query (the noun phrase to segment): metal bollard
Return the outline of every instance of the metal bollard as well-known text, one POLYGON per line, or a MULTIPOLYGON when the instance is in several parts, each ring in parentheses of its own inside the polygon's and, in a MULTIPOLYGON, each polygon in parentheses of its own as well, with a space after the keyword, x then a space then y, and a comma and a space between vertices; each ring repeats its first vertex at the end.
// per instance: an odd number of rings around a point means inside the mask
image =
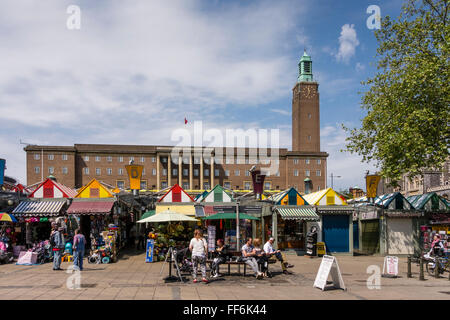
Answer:
POLYGON ((435 259, 435 267, 434 274, 435 278, 439 278, 439 262, 437 256, 435 259))
POLYGON ((412 278, 411 265, 411 256, 408 256, 408 261, 407 259, 408 264, 407 277, 408 278, 412 278))
POLYGON ((424 275, 423 260, 422 256, 420 259, 420 273, 419 280, 423 281, 425 280, 424 275))

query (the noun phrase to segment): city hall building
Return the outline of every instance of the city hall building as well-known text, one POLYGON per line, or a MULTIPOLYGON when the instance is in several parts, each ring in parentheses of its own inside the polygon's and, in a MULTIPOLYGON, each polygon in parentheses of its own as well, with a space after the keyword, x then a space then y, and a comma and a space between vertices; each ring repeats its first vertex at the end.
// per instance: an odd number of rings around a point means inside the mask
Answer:
POLYGON ((252 180, 249 170, 255 165, 262 168, 277 164, 278 170, 267 174, 264 184, 264 190, 283 190, 294 186, 299 192, 308 193, 326 188, 328 153, 320 151, 320 115, 318 83, 313 80, 311 57, 304 53, 299 63, 299 73, 298 80, 293 89, 292 108, 292 150, 281 148, 277 149, 278 155, 275 160, 270 148, 266 150, 247 148, 240 149, 234 148, 234 157, 228 157, 226 148, 189 147, 190 155, 173 156, 174 146, 142 145, 122 145, 76 144, 72 146, 50 146, 28 145, 25 149, 27 157, 27 184, 32 185, 42 181, 49 175, 55 176, 59 182, 73 188, 80 188, 94 178, 115 187, 127 189, 129 184, 125 167, 130 161, 143 166, 141 182, 141 190, 162 190, 177 183, 186 190, 199 190, 212 189, 217 183, 232 190, 251 190, 252 180), (255 157, 255 155, 268 154, 269 158, 255 157))

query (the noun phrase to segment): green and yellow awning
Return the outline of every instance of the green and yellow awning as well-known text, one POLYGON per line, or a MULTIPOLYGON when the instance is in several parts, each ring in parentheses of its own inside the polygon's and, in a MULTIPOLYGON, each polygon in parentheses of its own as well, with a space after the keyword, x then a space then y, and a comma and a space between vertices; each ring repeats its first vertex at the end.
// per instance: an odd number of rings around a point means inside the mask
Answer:
POLYGON ((305 220, 316 221, 320 220, 319 216, 318 216, 313 208, 293 207, 276 207, 276 212, 280 214, 282 218, 286 220, 291 219, 305 220))

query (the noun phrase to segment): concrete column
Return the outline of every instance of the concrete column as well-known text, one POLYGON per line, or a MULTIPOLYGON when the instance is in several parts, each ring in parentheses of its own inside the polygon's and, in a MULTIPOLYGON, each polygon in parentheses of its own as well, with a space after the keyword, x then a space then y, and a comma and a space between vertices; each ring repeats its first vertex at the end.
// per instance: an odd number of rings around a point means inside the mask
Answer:
POLYGON ((168 168, 167 166, 168 170, 167 175, 168 183, 168 187, 171 187, 171 166, 172 160, 170 154, 168 156, 168 168))
POLYGON ((351 213, 349 216, 349 251, 353 256, 353 216, 351 213))
POLYGON ((189 158, 189 189, 192 190, 193 190, 193 158, 191 155, 189 158))
POLYGON ((210 188, 212 189, 214 186, 214 174, 215 176, 214 167, 214 158, 212 155, 210 158, 210 177, 211 183, 210 188))
POLYGON ((272 214, 272 237, 274 238, 275 242, 275 247, 274 249, 278 250, 278 240, 277 223, 277 213, 274 211, 272 214))
POLYGON ((203 155, 201 155, 200 160, 200 187, 201 191, 203 189, 204 177, 204 171, 203 164, 204 158, 203 160, 203 155))
POLYGON ((160 188, 160 156, 157 152, 156 158, 157 168, 156 167, 157 173, 156 171, 157 179, 157 189, 159 192, 160 188))
POLYGON ((182 158, 180 155, 178 158, 178 183, 181 187, 182 185, 182 158))

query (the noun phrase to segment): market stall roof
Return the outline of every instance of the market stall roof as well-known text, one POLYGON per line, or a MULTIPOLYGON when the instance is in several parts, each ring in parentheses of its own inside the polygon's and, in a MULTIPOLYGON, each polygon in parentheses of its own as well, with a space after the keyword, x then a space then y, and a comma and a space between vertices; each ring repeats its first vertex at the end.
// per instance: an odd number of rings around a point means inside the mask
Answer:
POLYGON ((70 188, 50 178, 48 178, 41 183, 29 196, 31 198, 73 198, 77 196, 77 191, 70 188))
POLYGON ((416 210, 435 211, 446 211, 450 210, 450 208, 447 204, 445 200, 439 196, 434 192, 430 192, 432 193, 427 193, 419 195, 410 196, 406 198, 416 210))
POLYGON ((142 215, 141 220, 152 216, 155 215, 156 211, 154 210, 150 210, 146 212, 142 215))
POLYGON ((320 218, 316 213, 314 209, 312 208, 293 207, 289 206, 290 207, 277 207, 276 206, 275 211, 280 214, 282 218, 286 220, 289 219, 305 220, 318 221, 320 220, 320 218))
POLYGON ((60 215, 63 207, 66 203, 66 199, 50 200, 27 200, 23 201, 14 209, 12 213, 19 216, 56 216, 60 215))
MULTIPOLYGON (((202 217, 203 220, 216 220, 225 219, 223 220, 232 219, 236 219, 236 213, 218 213, 213 215, 205 217, 202 217)), ((256 217, 243 213, 239 213, 239 218, 241 219, 256 220, 260 220, 260 218, 256 217)))
POLYGON ((167 210, 162 212, 138 221, 137 220, 138 223, 165 222, 170 222, 187 221, 198 222, 198 220, 194 218, 187 216, 186 215, 177 213, 172 211, 167 210))
POLYGON ((267 200, 272 201, 277 205, 308 205, 309 203, 305 200, 295 188, 291 187, 291 188, 283 191, 279 193, 273 195, 267 198, 267 200))
POLYGON ((348 205, 346 201, 341 197, 331 188, 326 188, 328 189, 320 190, 320 191, 304 195, 303 198, 311 205, 344 205, 344 206, 348 205))
POLYGON ((177 184, 175 184, 171 189, 158 200, 158 202, 195 202, 193 198, 188 194, 177 184))
POLYGON ((99 181, 94 178, 87 184, 81 188, 76 196, 76 198, 110 198, 115 197, 113 193, 109 188, 105 186, 105 184, 99 181))
POLYGON ((194 199, 196 202, 201 202, 203 199, 208 193, 208 191, 203 191, 202 193, 197 195, 194 199))
POLYGON ((110 213, 115 201, 111 200, 100 200, 94 201, 96 200, 86 201, 87 200, 76 201, 75 198, 67 211, 68 214, 92 215, 99 214, 106 214, 110 213))
POLYGON ((202 197, 201 202, 233 202, 234 200, 231 195, 230 192, 221 186, 217 184, 211 191, 202 197))
POLYGON ((395 192, 393 193, 382 195, 380 196, 375 199, 375 204, 381 206, 385 209, 398 210, 409 210, 414 209, 414 208, 408 200, 399 192, 395 192))

